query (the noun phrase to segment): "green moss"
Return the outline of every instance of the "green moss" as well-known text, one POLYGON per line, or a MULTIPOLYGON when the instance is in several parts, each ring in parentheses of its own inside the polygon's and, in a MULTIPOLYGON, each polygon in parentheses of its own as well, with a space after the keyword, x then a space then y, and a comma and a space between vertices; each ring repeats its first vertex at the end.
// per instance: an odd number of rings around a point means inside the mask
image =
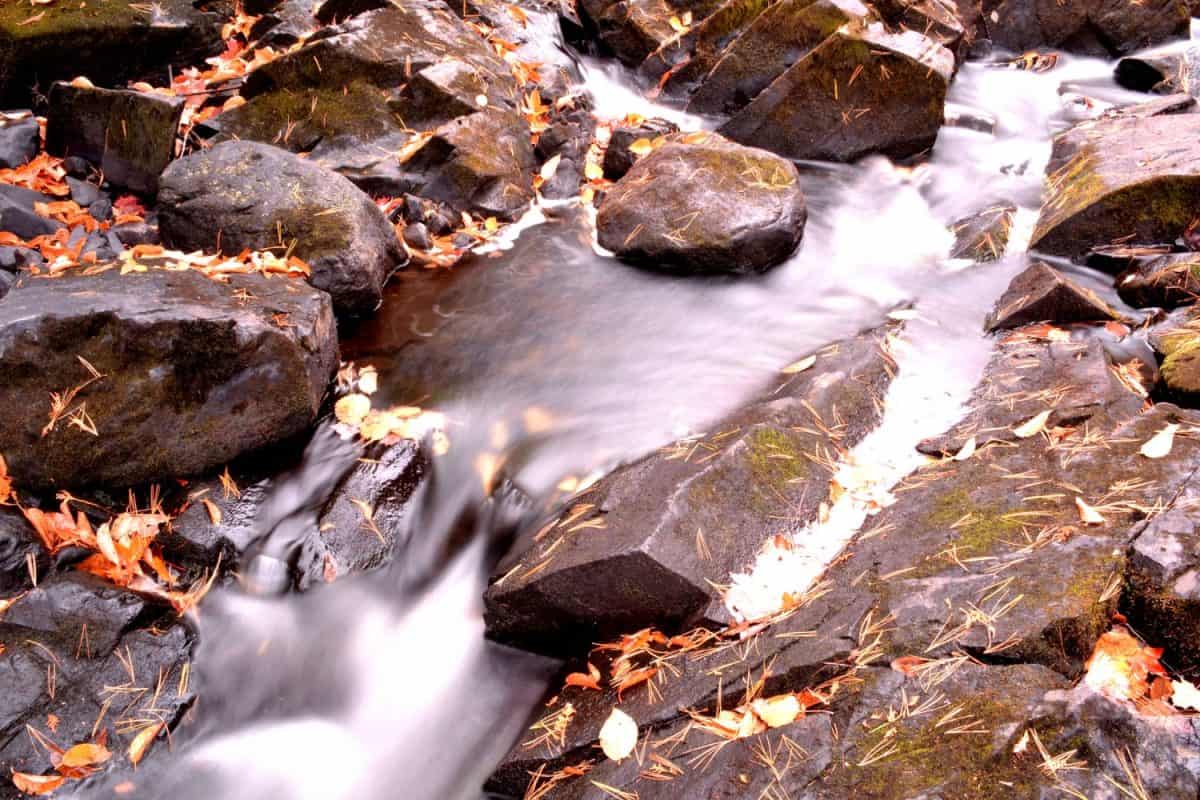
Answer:
POLYGON ((126 28, 139 23, 148 24, 149 16, 134 9, 124 0, 90 0, 82 5, 78 2, 58 3, 35 7, 25 3, 13 2, 0 4, 0 29, 7 38, 18 39, 41 38, 49 33, 62 34, 97 30, 112 27, 126 28), (39 16, 35 21, 23 24, 33 16, 39 16))
POLYGON ((1167 354, 1161 366, 1161 373, 1164 380, 1171 389, 1184 392, 1200 392, 1200 383, 1197 379, 1200 375, 1200 334, 1189 330, 1163 337, 1161 346, 1167 354))
POLYGON ((934 501, 925 521, 927 527, 948 529, 965 519, 963 523, 953 528, 953 543, 957 545, 959 558, 985 556, 994 553, 997 545, 1013 539, 1022 529, 1022 523, 1017 519, 1006 515, 1008 510, 993 506, 982 506, 974 502, 966 489, 960 488, 941 495, 934 501))
POLYGON ((387 108, 385 96, 380 90, 364 82, 354 82, 338 88, 315 88, 298 91, 274 89, 253 97, 244 105, 216 118, 223 132, 240 138, 274 143, 295 150, 308 150, 320 140, 348 134, 364 140, 376 139, 402 129, 387 108))
POLYGON ((756 494, 776 501, 781 497, 786 497, 791 489, 790 484, 804 480, 809 474, 809 462, 793 438, 779 429, 764 426, 754 429, 746 439, 748 462, 756 494))

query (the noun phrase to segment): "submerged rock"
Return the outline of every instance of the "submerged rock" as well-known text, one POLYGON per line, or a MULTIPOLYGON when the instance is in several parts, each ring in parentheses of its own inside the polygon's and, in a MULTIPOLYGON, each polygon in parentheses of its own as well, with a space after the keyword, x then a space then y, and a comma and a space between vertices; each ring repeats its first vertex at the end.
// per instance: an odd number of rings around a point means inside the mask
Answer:
POLYGON ((109 183, 138 193, 153 194, 157 191, 159 176, 175 156, 176 134, 184 108, 184 99, 126 90, 113 90, 76 86, 59 81, 50 91, 46 130, 46 151, 64 157, 77 156, 85 159, 101 172, 109 183))
POLYGON ((1065 323, 1106 321, 1120 319, 1120 315, 1092 291, 1069 279, 1045 263, 1037 262, 1013 279, 1005 293, 997 302, 985 325, 986 330, 991 331, 1019 327, 1038 322, 1065 323))
MULTIPOLYGON (((651 625, 675 628, 699 617, 718 594, 714 587, 727 581, 731 572, 747 567, 772 531, 796 528, 814 519, 827 492, 831 471, 809 455, 856 443, 878 419, 875 400, 890 380, 888 357, 880 349, 880 337, 869 335, 841 344, 835 353, 821 355, 812 369, 788 379, 778 392, 712 426, 714 433, 700 442, 680 444, 620 469, 578 498, 547 531, 546 535, 490 586, 486 597, 489 636, 536 649, 562 653, 594 641, 651 625), (820 432, 837 417, 848 422, 820 432)), ((819 643, 823 658, 830 658, 829 643, 819 643)))
POLYGON ((98 275, 50 279, 26 278, 0 302, 0 411, 7 423, 0 432, 0 449, 18 483, 33 488, 62 488, 93 484, 122 486, 206 472, 244 453, 300 433, 313 422, 337 362, 336 334, 328 296, 290 279, 244 275, 220 284, 195 271, 151 271, 121 276, 115 269, 98 275), (57 419, 51 413, 51 392, 67 399, 57 419))
POLYGON ((35 9, 17 4, 6 4, 0 11, 0 101, 6 104, 27 103, 40 92, 45 93, 53 82, 85 75, 98 85, 119 85, 122 81, 144 77, 165 83, 169 69, 194 66, 223 48, 219 29, 224 20, 216 14, 200 11, 191 0, 161 0, 149 10, 124 2, 76 3, 53 3, 35 9))
POLYGON ((1083 257, 1094 247, 1116 243, 1154 244, 1174 241, 1200 214, 1200 118, 1190 113, 1146 118, 1112 118, 1083 123, 1056 138, 1046 199, 1031 241, 1031 248, 1053 255, 1083 257))
POLYGON ((949 227, 956 238, 949 257, 967 259, 981 263, 995 261, 1002 257, 1006 252, 1014 218, 1017 210, 1016 206, 1009 204, 999 204, 957 221, 949 227))
POLYGON ((1016 52, 1042 48, 1057 48, 1094 55, 1119 55, 1175 38, 1186 37, 1191 16, 1186 0, 1147 0, 1133 3, 1120 0, 983 0, 981 21, 984 34, 997 46, 1016 52))
POLYGON ((381 300, 383 283, 406 259, 392 227, 373 201, 345 178, 275 147, 253 142, 226 142, 174 162, 162 175, 159 201, 159 224, 164 242, 177 249, 236 252, 273 248, 292 253, 312 267, 311 285, 330 293, 338 314, 363 314, 375 311, 381 300))
POLYGON ((598 243, 626 261, 656 269, 687 274, 763 272, 788 258, 802 238, 807 213, 798 173, 792 163, 764 151, 740 146, 712 134, 674 137, 640 161, 605 195, 597 216, 598 243))
POLYGON ((745 144, 763 147, 788 158, 851 161, 870 153, 881 153, 897 159, 912 156, 931 148, 943 121, 946 95, 955 64, 952 52, 914 30, 891 34, 880 23, 844 26, 790 67, 719 129, 725 136, 745 144))

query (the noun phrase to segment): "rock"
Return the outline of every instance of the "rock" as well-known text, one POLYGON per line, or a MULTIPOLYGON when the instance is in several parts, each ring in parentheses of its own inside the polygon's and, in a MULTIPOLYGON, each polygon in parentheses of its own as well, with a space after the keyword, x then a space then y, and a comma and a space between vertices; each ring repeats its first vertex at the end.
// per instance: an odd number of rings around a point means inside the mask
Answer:
POLYGON ((1200 169, 1196 166, 1200 157, 1200 117, 1186 114, 1143 118, 1115 118, 1083 123, 1056 138, 1046 197, 1030 246, 1049 255, 1083 257, 1094 247, 1112 243, 1153 244, 1174 241, 1200 214, 1200 169))
POLYGON ((32 584, 32 577, 29 570, 31 559, 36 574, 44 574, 48 565, 48 560, 37 541, 35 533, 22 514, 15 510, 0 508, 0 597, 8 597, 24 589, 32 584))
POLYGON ((1114 74, 1118 84, 1133 91, 1152 92, 1168 95, 1178 93, 1194 97, 1200 93, 1200 48, 1190 47, 1184 50, 1174 48, 1159 52, 1151 52, 1123 58, 1119 61, 1114 74))
POLYGON ((270 481, 265 479, 239 487, 236 493, 226 492, 219 480, 208 480, 196 485, 188 494, 186 504, 175 514, 157 540, 162 546, 165 556, 174 563, 182 563, 199 570, 213 567, 219 560, 225 567, 238 563, 238 558, 254 540, 257 532, 256 517, 270 489, 270 481), (217 509, 220 521, 215 524, 205 500, 217 509))
POLYGON ((733 113, 745 107, 783 73, 806 56, 840 27, 855 20, 866 20, 870 10, 857 0, 783 0, 766 6, 719 55, 702 75, 689 101, 689 110, 697 113, 714 114, 733 113))
POLYGON ((46 130, 46 150, 53 155, 83 157, 102 172, 107 182, 140 194, 155 194, 159 175, 175 156, 176 134, 184 108, 184 99, 134 91, 79 87, 59 81, 50 91, 46 130))
POLYGON ((1143 102, 1109 109, 1104 113, 1103 117, 1131 117, 1142 118, 1190 112, 1194 110, 1197 104, 1196 99, 1190 95, 1182 94, 1170 94, 1143 102))
POLYGON ((874 0, 873 7, 886 22, 893 27, 921 31, 952 51, 960 62, 966 59, 974 44, 982 13, 981 0, 874 0))
POLYGON ((30 161, 36 154, 40 146, 40 126, 31 111, 20 110, 8 112, 0 112, 0 169, 16 168, 30 161))
POLYGON ((653 141, 662 136, 666 136, 678 131, 678 126, 668 120, 653 118, 636 125, 618 125, 612 129, 609 143, 604 153, 603 166, 604 176, 610 180, 616 181, 623 177, 633 166, 639 157, 628 149, 635 142, 641 139, 653 141))
POLYGON ((0 230, 14 234, 23 239, 31 239, 39 235, 52 234, 65 226, 60 223, 37 214, 34 209, 36 203, 50 201, 51 199, 31 190, 15 185, 0 183, 0 230))
POLYGON ((284 246, 311 266, 311 285, 330 294, 338 314, 364 314, 374 311, 381 301, 383 284, 405 258, 392 227, 372 200, 345 178, 277 148, 253 142, 225 142, 172 163, 162 176, 159 200, 159 225, 164 243, 179 249, 235 252, 284 246))
POLYGON ((85 208, 100 200, 101 196, 100 190, 95 184, 69 176, 66 176, 66 182, 70 191, 70 199, 85 208))
POLYGON ((233 275, 226 284, 212 281, 198 272, 153 270, 122 276, 115 270, 92 276, 71 276, 53 280, 26 278, 0 302, 0 410, 7 422, 0 434, 0 450, 19 484, 33 488, 65 488, 88 484, 125 486, 205 472, 245 453, 302 432, 313 422, 338 359, 332 310, 327 296, 291 279, 233 275), (68 407, 93 422, 99 435, 90 435, 64 418, 47 431, 50 392, 67 393, 84 384, 68 407), (104 377, 93 380, 84 360, 104 377))
POLYGON ((1049 3, 1038 0, 983 0, 982 31, 995 45, 1014 52, 1038 49, 1062 49, 1094 55, 1119 55, 1172 39, 1186 37, 1189 28, 1190 16, 1186 0, 1151 0, 1133 4, 1120 0, 1059 0, 1049 3))
POLYGON ((763 147, 788 158, 851 161, 870 153, 881 153, 897 159, 912 156, 931 148, 943 121, 945 98, 954 67, 953 53, 914 30, 891 34, 879 23, 843 27, 789 68, 719 129, 721 133, 743 144, 763 147), (837 100, 831 99, 829 87, 838 82, 837 100))
POLYGON ((1194 302, 1200 294, 1200 254, 1190 253, 1161 256, 1127 271, 1117 278, 1116 286, 1121 299, 1135 307, 1145 307, 1149 306, 1171 309, 1194 302))
POLYGON ((673 17, 681 18, 685 12, 664 0, 583 0, 579 4, 579 11, 597 30, 601 42, 621 61, 629 66, 637 66, 649 55, 674 37, 677 33, 668 21, 673 17))
MULTIPOLYGON (((506 565, 485 596, 487 628, 491 637, 537 650, 560 653, 651 625, 673 631, 704 613, 716 594, 713 587, 726 582, 731 572, 747 567, 784 514, 790 527, 813 520, 828 491, 829 470, 804 456, 828 447, 850 447, 874 425, 879 411, 873 401, 888 384, 887 358, 879 351, 879 336, 869 335, 843 343, 836 356, 819 358, 814 368, 790 378, 777 393, 711 426, 717 433, 705 440, 706 458, 693 460, 661 452, 616 471, 574 502, 536 545, 523 553, 515 566, 506 565), (853 424, 829 437, 803 427, 815 416, 828 416, 834 409, 853 424)), ((832 654, 824 648, 816 664, 832 654)))
POLYGON ((468 0, 468 2, 454 4, 454 10, 471 20, 478 19, 491 28, 495 37, 515 47, 510 57, 519 62, 537 65, 536 74, 527 77, 526 91, 537 88, 543 100, 565 96, 581 78, 575 57, 565 43, 562 28, 563 4, 538 0, 522 0, 514 4, 495 3, 488 0, 468 0))
POLYGON ((988 208, 952 223, 950 229, 956 238, 950 253, 950 258, 967 259, 980 263, 995 261, 1005 254, 1014 217, 1017 211, 1016 206, 1009 204, 1000 204, 988 208))
POLYGON ((0 102, 6 105, 29 103, 38 93, 46 93, 54 80, 67 80, 86 74, 96 85, 120 85, 123 81, 145 78, 165 85, 169 68, 193 67, 223 48, 219 29, 224 20, 216 14, 201 11, 189 0, 163 0, 155 5, 152 15, 123 2, 100 5, 63 4, 45 8, 43 17, 17 5, 6 6, 0 14, 0 102))
POLYGON ((1174 316, 1164 327, 1164 331, 1156 331, 1152 339, 1155 348, 1163 357, 1160 369, 1163 387, 1169 397, 1182 403, 1193 404, 1200 398, 1200 338, 1197 334, 1197 323, 1190 309, 1183 317, 1174 316))
POLYGON ((83 573, 65 573, 47 579, 26 594, 4 614, 4 623, 46 633, 71 632, 86 639, 96 653, 111 652, 124 633, 146 612, 147 603, 135 594, 108 584, 96 577, 83 573))
POLYGON ((157 226, 142 222, 134 222, 113 226, 111 231, 120 243, 128 247, 132 247, 138 244, 158 244, 160 240, 157 226))
MULTIPOLYGON (((282 49, 288 48, 311 36, 318 29, 318 22, 313 15, 318 3, 314 0, 285 0, 272 8, 264 10, 251 31, 250 38, 264 45, 282 49)), ((248 13, 253 13, 247 8, 248 13)))
POLYGON ((985 329, 990 332, 1041 322, 1063 324, 1079 322, 1100 322, 1121 319, 1120 315, 1092 291, 1067 278, 1045 263, 1037 262, 1013 279, 1005 293, 997 302, 985 325, 985 329))
POLYGON ((801 241, 807 214, 798 173, 791 163, 767 152, 737 145, 719 136, 704 134, 673 138, 637 163, 605 196, 597 216, 598 243, 624 260, 655 269, 686 274, 763 272, 787 259, 801 241))

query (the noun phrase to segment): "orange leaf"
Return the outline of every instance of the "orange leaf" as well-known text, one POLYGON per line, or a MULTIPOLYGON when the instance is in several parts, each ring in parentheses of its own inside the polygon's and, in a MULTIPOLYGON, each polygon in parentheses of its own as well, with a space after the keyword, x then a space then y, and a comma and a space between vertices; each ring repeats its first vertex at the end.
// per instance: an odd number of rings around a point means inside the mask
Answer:
POLYGON ((600 670, 589 662, 587 674, 576 672, 567 675, 564 682, 564 686, 575 686, 587 689, 600 690, 599 680, 601 676, 600 670))
POLYGON ((137 734, 129 745, 128 754, 132 764, 137 765, 148 751, 154 741, 166 725, 162 722, 158 722, 147 727, 137 734))
POLYGON ((51 793, 60 787, 67 779, 61 775, 34 775, 12 771, 12 780, 17 789, 28 795, 43 795, 51 793))
POLYGON ((890 665, 892 669, 905 675, 911 677, 917 674, 917 669, 929 660, 918 656, 903 656, 893 660, 890 665))
POLYGON ((81 743, 70 748, 62 754, 61 765, 69 768, 86 767, 106 762, 111 757, 111 753, 105 746, 95 743, 81 743))

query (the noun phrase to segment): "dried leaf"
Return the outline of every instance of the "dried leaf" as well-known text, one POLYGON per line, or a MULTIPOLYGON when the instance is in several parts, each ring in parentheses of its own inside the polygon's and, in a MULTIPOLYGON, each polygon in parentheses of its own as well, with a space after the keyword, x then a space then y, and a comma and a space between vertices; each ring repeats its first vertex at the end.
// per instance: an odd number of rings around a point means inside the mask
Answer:
POLYGON ((892 669, 905 675, 911 677, 916 675, 919 667, 928 662, 928 659, 918 656, 903 656, 893 660, 890 665, 892 669))
POLYGON ((1013 430, 1013 434, 1022 439, 1034 436, 1043 431, 1050 416, 1052 410, 1046 410, 1035 416, 1013 430))
POLYGON ((1152 459, 1158 459, 1169 455, 1172 449, 1175 434, 1179 426, 1172 423, 1166 426, 1143 444, 1139 451, 1142 456, 1152 459))
POLYGON ((131 742, 128 749, 128 756, 131 763, 137 765, 148 751, 154 741, 166 725, 162 721, 148 726, 138 733, 131 742))
POLYGON ((634 155, 640 157, 647 155, 654 150, 654 145, 650 139, 646 138, 639 138, 629 145, 628 150, 634 155))
POLYGON ((17 789, 26 794, 35 796, 48 794, 58 789, 66 781, 66 777, 61 775, 35 775, 13 771, 12 780, 17 789))
POLYGON ((111 753, 104 745, 96 743, 82 743, 73 746, 64 752, 61 759, 61 765, 70 768, 86 767, 106 762, 111 757, 111 753))
POLYGON ((548 181, 552 179, 557 171, 561 158, 561 154, 557 154, 545 162, 541 168, 539 173, 543 181, 548 181))
POLYGON ((784 374, 795 374, 803 372, 809 369, 815 364, 817 359, 814 354, 809 356, 785 367, 780 371, 784 374))
POLYGON ((751 709, 757 717, 770 728, 782 727, 793 723, 804 712, 801 704, 794 694, 786 694, 770 698, 754 700, 751 705, 751 709))
POLYGON ((587 666, 589 670, 587 674, 576 672, 571 673, 566 676, 564 683, 565 686, 574 686, 587 689, 600 690, 599 680, 601 676, 600 670, 589 662, 587 666))
POLYGON ((964 444, 954 457, 954 461, 964 461, 970 458, 977 451, 977 441, 975 436, 971 436, 964 444))
POLYGON ((633 751, 636 745, 638 737, 638 728, 636 722, 627 714, 619 709, 614 708, 599 732, 599 741, 604 754, 611 760, 620 761, 629 756, 633 751))
POLYGON ((207 512, 213 526, 220 526, 222 519, 222 510, 211 500, 205 497, 202 502, 207 512))
POLYGON ((1200 711, 1200 691, 1192 682, 1185 680, 1172 681, 1172 688, 1171 703, 1178 708, 1184 710, 1200 711))
POLYGON ((584 171, 585 178, 589 181, 598 181, 604 178, 603 167, 597 163, 588 161, 585 166, 584 171))
POLYGON ((342 423, 356 427, 361 425, 371 410, 371 401, 366 395, 355 393, 344 396, 336 402, 334 411, 336 419, 342 423))
POLYGON ((1122 626, 1117 626, 1100 637, 1091 656, 1087 662, 1084 682, 1093 689, 1111 697, 1133 701, 1139 700, 1147 696, 1150 690, 1149 676, 1154 675, 1166 676, 1166 672, 1159 660, 1163 649, 1144 646, 1122 626))
POLYGON ((1075 501, 1082 523, 1086 525, 1103 525, 1106 521, 1102 515, 1094 508, 1086 503, 1083 499, 1077 496, 1075 501))

